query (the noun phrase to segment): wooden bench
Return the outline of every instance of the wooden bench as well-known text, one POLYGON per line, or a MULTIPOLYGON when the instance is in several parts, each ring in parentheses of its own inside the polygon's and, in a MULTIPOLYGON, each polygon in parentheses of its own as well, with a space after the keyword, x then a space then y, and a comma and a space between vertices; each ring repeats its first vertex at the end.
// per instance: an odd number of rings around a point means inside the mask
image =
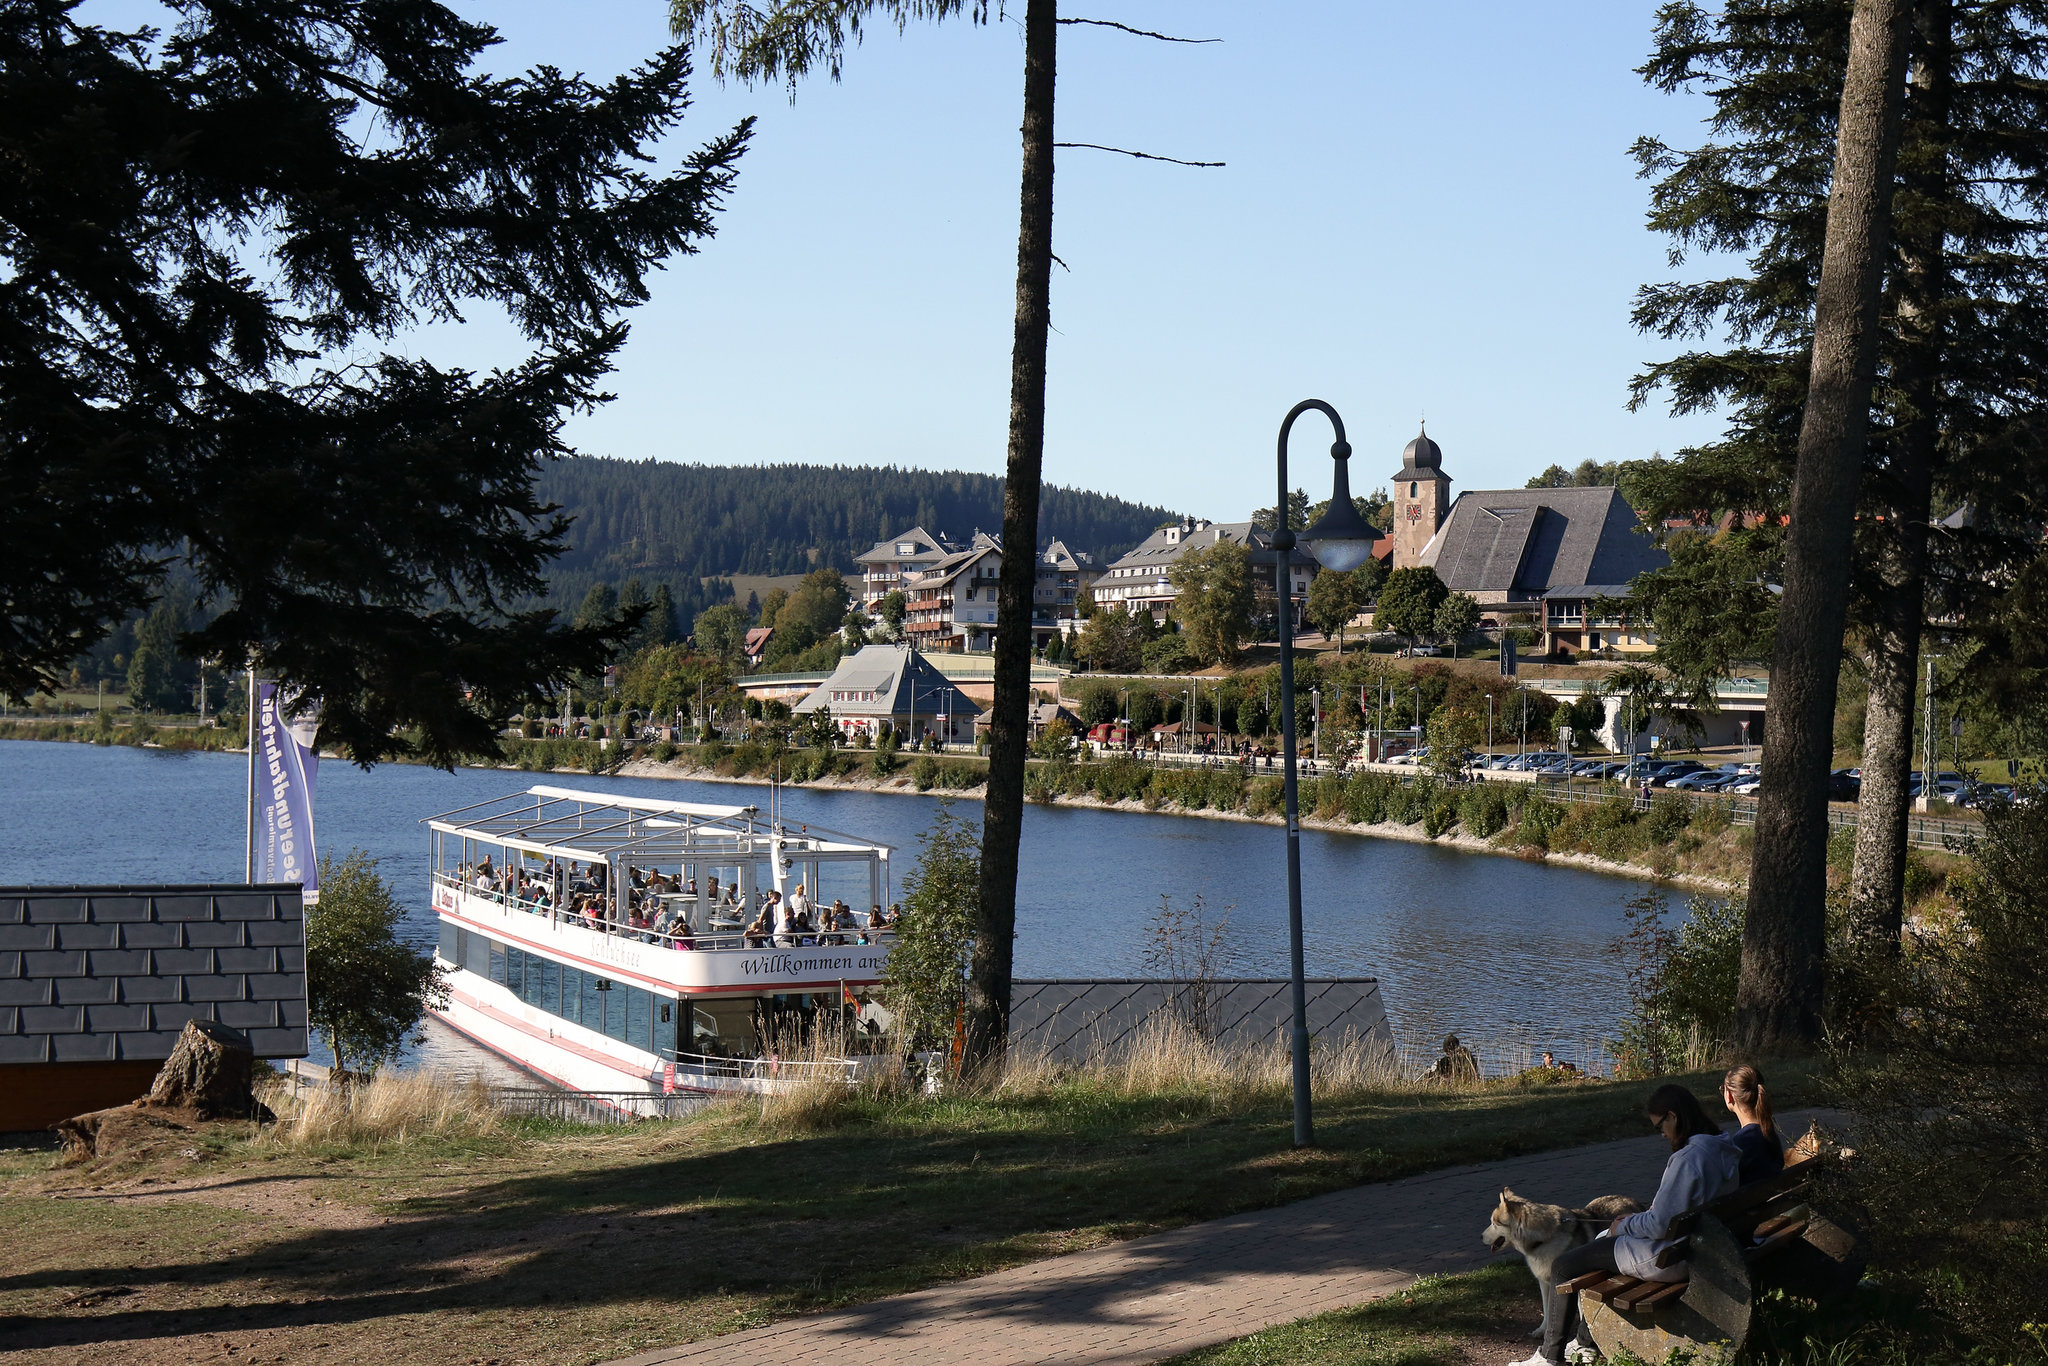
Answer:
POLYGON ((1594 1340, 1608 1357, 1618 1357, 1624 1349, 1645 1362, 1662 1362, 1678 1349, 1700 1363, 1731 1361, 1749 1334, 1752 1304, 1763 1290, 1782 1287, 1816 1299, 1828 1299, 1852 1289, 1864 1266, 1854 1238, 1811 1208, 1808 1199, 1814 1177, 1830 1158, 1816 1128, 1789 1150, 1787 1165, 1780 1174, 1747 1186, 1673 1223, 1678 1240, 1658 1255, 1659 1268, 1688 1264, 1687 1280, 1650 1280, 1609 1272, 1592 1272, 1558 1286, 1558 1293, 1579 1295, 1581 1313, 1594 1340))

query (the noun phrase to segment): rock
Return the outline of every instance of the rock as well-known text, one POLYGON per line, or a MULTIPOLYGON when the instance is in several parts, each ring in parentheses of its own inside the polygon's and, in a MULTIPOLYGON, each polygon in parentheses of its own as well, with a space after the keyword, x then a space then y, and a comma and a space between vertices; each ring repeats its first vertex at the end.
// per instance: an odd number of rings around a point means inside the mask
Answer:
POLYGON ((256 1105, 253 1095, 253 1052, 247 1037, 237 1031, 211 1021, 188 1020, 173 1050, 141 1104, 156 1108, 190 1110, 205 1119, 251 1117, 256 1105))
POLYGON ((193 1133, 192 1116, 174 1116, 143 1110, 141 1101, 86 1114, 62 1121, 53 1127, 64 1144, 63 1161, 72 1164, 150 1146, 167 1137, 193 1133))

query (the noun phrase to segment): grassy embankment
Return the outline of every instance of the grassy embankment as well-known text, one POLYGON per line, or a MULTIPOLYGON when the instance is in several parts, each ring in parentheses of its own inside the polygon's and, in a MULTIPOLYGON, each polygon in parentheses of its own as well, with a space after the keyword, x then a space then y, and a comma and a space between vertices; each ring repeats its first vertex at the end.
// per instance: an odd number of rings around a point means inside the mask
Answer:
MULTIPOLYGON (((235 1359, 589 1362, 756 1325, 793 1312, 855 1301, 1371 1180, 1640 1133, 1643 1084, 1505 1082, 1448 1091, 1362 1076, 1326 1080, 1318 1106, 1318 1149, 1294 1152, 1280 1065, 1253 1076, 1195 1069, 1024 1075, 990 1094, 802 1097, 775 1110, 732 1104, 688 1120, 613 1131, 470 1117, 443 1097, 408 1121, 401 1103, 377 1123, 350 1127, 221 1125, 202 1137, 169 1134, 154 1150, 65 1169, 47 1152, 0 1152, 0 1220, 13 1234, 0 1288, 0 1331, 24 1363, 120 1358, 134 1366, 185 1361, 235 1348, 235 1359)), ((1786 1106, 1811 1091, 1806 1076, 1780 1067, 1786 1106)))

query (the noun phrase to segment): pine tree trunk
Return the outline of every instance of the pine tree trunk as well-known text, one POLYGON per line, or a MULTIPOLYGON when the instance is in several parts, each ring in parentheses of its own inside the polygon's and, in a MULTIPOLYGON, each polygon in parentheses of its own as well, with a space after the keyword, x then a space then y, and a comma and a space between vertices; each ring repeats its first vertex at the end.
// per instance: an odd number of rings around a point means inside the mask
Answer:
POLYGON ((1942 365, 1939 305, 1949 292, 1944 263, 1945 239, 1932 208, 1950 200, 1945 158, 1932 150, 1947 143, 1952 52, 1949 0, 1921 0, 1914 19, 1914 68, 1907 99, 1905 140, 1927 144, 1928 162, 1908 168, 1902 178, 1928 221, 1900 229, 1902 268, 1896 376, 1904 413, 1888 476, 1887 522, 1872 592, 1875 605, 1867 654, 1869 685, 1856 846, 1851 889, 1851 933, 1873 950, 1896 956, 1903 928, 1908 812, 1918 658, 1924 617, 1931 494, 1940 431, 1937 380, 1942 365))
POLYGON ((1759 793, 1735 1022, 1737 1044, 1754 1053, 1805 1051, 1820 1040, 1824 978, 1828 774, 1846 614, 1856 504, 1874 381, 1903 76, 1908 0, 1856 0, 1815 318, 1812 364, 1787 531, 1783 591, 1772 665, 1770 711, 1763 753, 1764 786, 1759 793))
POLYGON ((1029 713, 1031 620, 1044 434, 1054 175, 1054 113, 1057 25, 1056 0, 1029 0, 1025 21, 1025 95, 1018 273, 1012 368, 1012 397, 1007 458, 992 709, 980 876, 979 916, 968 984, 965 1069, 976 1073, 1002 1058, 1008 1030, 1029 713))

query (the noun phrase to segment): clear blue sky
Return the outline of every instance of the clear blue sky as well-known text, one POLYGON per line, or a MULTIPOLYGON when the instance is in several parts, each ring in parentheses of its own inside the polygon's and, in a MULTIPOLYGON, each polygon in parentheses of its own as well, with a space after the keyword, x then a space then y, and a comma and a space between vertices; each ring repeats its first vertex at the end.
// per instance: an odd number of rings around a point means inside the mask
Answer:
MULTIPOLYGON (((1625 411, 1626 382, 1640 364, 1673 348, 1628 324, 1636 286, 1672 277, 1663 242, 1642 227, 1647 193, 1626 150, 1641 133, 1697 142, 1704 103, 1654 93, 1634 73, 1650 47, 1651 1, 1245 4, 1068 0, 1066 11, 1225 42, 1174 47, 1097 29, 1061 28, 1058 136, 1229 164, 1222 170, 1182 169, 1077 149, 1058 153, 1054 303, 1045 478, 1229 520, 1271 501, 1273 432, 1294 400, 1326 397, 1348 420, 1360 492, 1384 481, 1425 413, 1458 490, 1518 486, 1546 464, 1639 457, 1708 437, 1718 421, 1625 411)), ((670 154, 751 112, 762 121, 714 240, 667 271, 636 315, 610 407, 572 425, 572 440, 589 453, 716 463, 816 461, 1001 471, 1006 431, 1019 169, 1021 30, 1016 22, 872 31, 838 83, 809 79, 792 107, 781 88, 719 87, 701 62, 695 109, 670 154)), ((497 68, 545 61, 600 77, 628 66, 667 40, 660 0, 491 4, 464 6, 502 29, 497 68)), ((476 363, 511 355, 503 330, 483 320, 414 342, 439 357, 476 363)), ((1326 434, 1306 422, 1294 446, 1298 482, 1327 494, 1326 434)))

